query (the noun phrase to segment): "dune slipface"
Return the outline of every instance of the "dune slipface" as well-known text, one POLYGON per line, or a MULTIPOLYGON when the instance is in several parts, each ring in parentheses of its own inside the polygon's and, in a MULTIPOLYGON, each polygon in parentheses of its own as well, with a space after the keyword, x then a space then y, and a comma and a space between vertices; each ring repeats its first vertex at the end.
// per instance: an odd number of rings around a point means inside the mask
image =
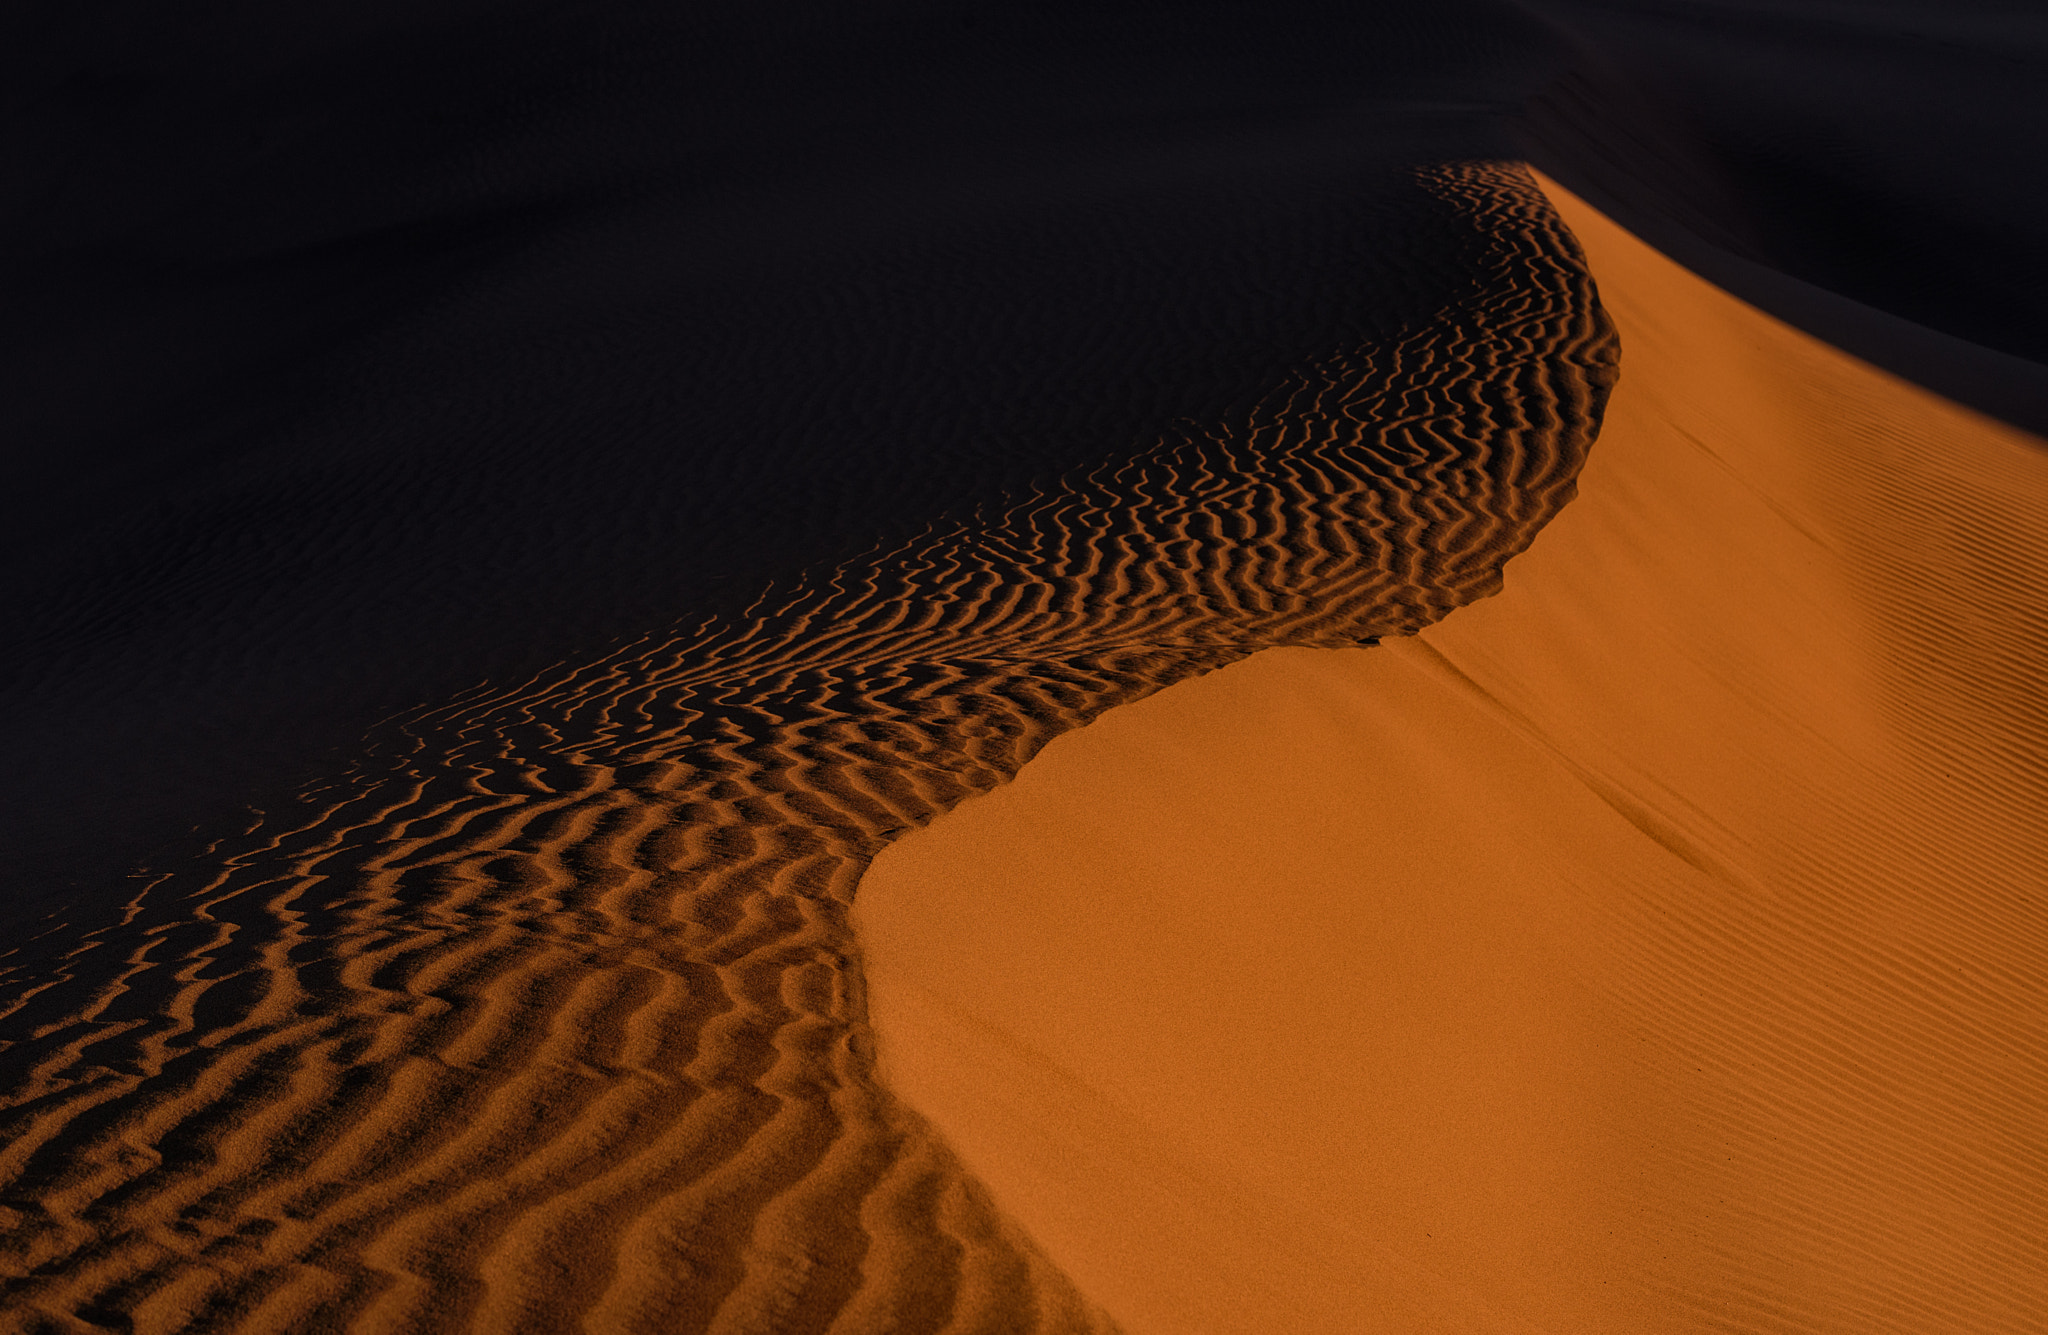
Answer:
POLYGON ((2048 868, 2048 449, 1742 305, 1559 191, 1629 353, 1578 499, 1507 569, 1504 592, 1369 650, 1279 649, 1113 712, 1047 748, 1017 779, 883 853, 857 903, 884 1072, 1087 1292, 1133 1331, 2027 1332, 2048 1312, 2048 1069, 2042 1064, 2048 868))
POLYGON ((1616 343, 1573 242, 1524 171, 1467 163, 1422 177, 1460 213, 1464 297, 1396 339, 1330 351, 1220 422, 1195 424, 1140 453, 761 597, 745 615, 683 626, 601 657, 420 709, 384 725, 351 770, 139 886, 120 920, 53 931, 6 961, 6 1082, 4 1270, 13 1307, 53 1329, 120 1316, 138 1329, 362 1329, 1087 1330, 1111 1325, 998 1209, 924 1122, 877 1084, 849 904, 864 868, 893 839, 1012 776, 1048 739, 1109 709, 1273 646, 1346 646, 1412 632, 1498 587, 1501 569, 1568 500, 1616 373, 1616 343))

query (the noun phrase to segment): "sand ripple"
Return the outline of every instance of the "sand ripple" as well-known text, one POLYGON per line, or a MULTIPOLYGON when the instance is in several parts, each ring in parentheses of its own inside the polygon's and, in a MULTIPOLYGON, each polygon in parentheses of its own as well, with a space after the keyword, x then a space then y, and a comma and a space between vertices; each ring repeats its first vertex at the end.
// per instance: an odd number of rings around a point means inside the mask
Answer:
POLYGON ((5 957, 0 1003, 12 1041, 0 1055, 5 1291, 35 1328, 279 1329, 1093 1330, 1108 1324, 992 1205, 926 1124, 877 1086, 847 906, 863 868, 887 842, 1010 776, 1050 738, 1120 704, 1275 645, 1347 646, 1415 629, 1498 587, 1500 569, 1569 498, 1616 370, 1616 342, 1573 242, 1522 170, 1484 163, 1431 172, 1426 183, 1469 217, 1471 290, 1430 325, 1302 367, 1246 410, 1111 464, 761 597, 744 617, 705 622, 389 721, 347 773, 139 886, 121 921, 59 928, 5 957))

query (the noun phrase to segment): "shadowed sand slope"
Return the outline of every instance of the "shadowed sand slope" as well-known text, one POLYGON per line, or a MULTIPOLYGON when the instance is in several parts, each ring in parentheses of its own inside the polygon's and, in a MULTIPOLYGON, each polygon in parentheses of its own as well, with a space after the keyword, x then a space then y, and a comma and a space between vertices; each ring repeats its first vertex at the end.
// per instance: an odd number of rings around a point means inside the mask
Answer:
POLYGON ((0 491, 0 736, 35 763, 0 768, 0 923, 12 929, 52 905, 116 907, 124 873, 334 770, 378 720, 487 680, 512 682, 713 613, 731 616, 776 587, 1146 448, 1188 417, 1209 426, 1330 352, 1400 336, 1456 300, 1471 280, 1450 210, 1414 183, 1415 166, 1504 156, 1504 115, 1549 78, 1556 54, 1508 0, 1299 0, 1283 20, 1240 0, 1188 0, 1168 20, 1150 0, 802 0, 708 7, 663 0, 412 0, 228 10, 29 1, 0 36, 0 144, 15 170, 0 218, 0 342, 11 374, 0 412, 10 485, 0 491))
POLYGON ((1362 650, 1279 649, 1109 714, 1047 748, 1017 779, 884 852, 863 882, 858 911, 884 1072, 1080 1285, 1131 1331, 2038 1331, 2048 1304, 2048 614, 2048 450, 1799 334, 1692 277, 1563 192, 1552 192, 1585 247, 1629 357, 1578 500, 1508 570, 1505 591, 1409 638, 1362 650))
POLYGON ((1569 70, 1522 108, 1525 152, 1543 170, 1663 253, 1717 285, 1826 342, 1943 395, 2037 434, 2048 434, 2048 327, 2037 314, 2048 297, 2048 254, 2038 242, 2048 189, 2037 175, 2006 170, 2016 146, 2048 140, 2048 15, 2036 5, 2000 0, 1876 0, 1848 5, 1829 0, 1527 0, 1574 50, 1569 70))
POLYGON ((11 1310, 44 1330, 127 1324, 135 1329, 993 1331, 1105 1329, 1107 1320, 1000 1214, 924 1124, 877 1085, 848 904, 866 863, 892 839, 1011 776, 1050 737, 1119 705, 1274 645, 1344 646, 1411 632, 1497 587, 1499 570, 1569 498, 1616 369, 1615 343, 1569 235, 1519 168, 1474 163, 1425 173, 1421 186, 1454 206, 1458 254, 1417 258, 1469 274, 1459 299, 1399 335, 1301 364, 1242 410, 779 590, 747 609, 392 720, 351 771, 142 883, 119 921, 62 920, 0 960, 6 1021, 0 1265, 11 1310))

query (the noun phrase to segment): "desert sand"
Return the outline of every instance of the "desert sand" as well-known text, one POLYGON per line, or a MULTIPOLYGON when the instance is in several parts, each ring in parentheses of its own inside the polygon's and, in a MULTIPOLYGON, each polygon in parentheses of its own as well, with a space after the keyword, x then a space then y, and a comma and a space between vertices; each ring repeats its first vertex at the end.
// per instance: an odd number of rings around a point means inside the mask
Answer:
POLYGON ((1211 422, 1184 421, 1143 448, 762 593, 738 613, 690 620, 611 651, 405 712, 374 732, 352 765, 134 882, 118 915, 57 915, 8 960, 12 1118, 0 1170, 16 1186, 3 1260, 21 1310, 91 1321, 117 1311, 140 1328, 587 1329, 1106 1329, 1109 1319, 995 1207, 925 1120, 878 1083, 849 905, 866 863, 893 839, 1010 777, 1050 738, 1111 708, 1275 645, 1351 646, 1412 631, 1497 588, 1500 569, 1568 502, 1614 376, 1615 340, 1575 245, 1526 172, 1512 163, 1467 162, 1418 171, 1400 187, 1434 214, 1415 257, 1453 276, 1450 300, 1391 336, 1329 350, 1211 422))
POLYGON ((1409 637, 1358 650, 1276 649, 1119 709, 1052 743, 1009 784, 890 847, 864 878, 856 912, 887 1083, 934 1121, 1007 1210, 1129 1331, 2022 1331, 2048 1309, 2048 1066, 2042 1062, 2048 937, 2048 452, 2040 441, 1934 397, 1750 308, 1664 258, 1552 183, 1621 333, 1624 372, 1575 500, 1506 571, 1505 590, 1409 637))
POLYGON ((1499 1324, 2023 1324, 2032 1174, 2027 890, 2038 743, 2035 445, 1827 350, 1842 347, 2009 424, 2043 429, 2035 175, 1999 169, 2039 117, 2042 25, 2000 0, 1931 7, 1414 0, 687 5, 641 0, 105 8, 32 0, 0 42, 11 189, 0 219, 6 473, 0 530, 0 1329, 34 1331, 1104 1332, 1153 1324, 1476 1330, 1499 1324), (1204 896, 1226 872, 1270 901, 1230 913, 1094 919, 1082 882, 1135 802, 1204 896), (1148 789, 1160 766, 1106 754, 1071 781, 1102 796, 1041 834, 977 832, 1099 745, 1187 707, 1173 776, 1226 784, 1224 812, 1148 789), (1523 159, 1802 337, 1681 279, 1568 202, 1591 264, 1523 159), (909 925, 961 938, 905 944, 888 925, 904 868, 937 847, 965 858, 909 925), (1005 965, 974 930, 1065 886, 1083 898, 996 943, 1029 952, 1061 932, 1088 949, 1005 965), (1121 962, 1139 1003, 1089 1011, 1088 960, 1121 962), (1722 459, 1643 443, 1668 418, 1722 459), (1030 882, 982 905, 989 857, 1030 882), (868 951, 880 967, 885 1081, 868 997, 868 951), (1637 397, 1602 435, 1620 367, 1637 397), (1046 1017, 1085 1018, 1018 1057, 1046 1017))

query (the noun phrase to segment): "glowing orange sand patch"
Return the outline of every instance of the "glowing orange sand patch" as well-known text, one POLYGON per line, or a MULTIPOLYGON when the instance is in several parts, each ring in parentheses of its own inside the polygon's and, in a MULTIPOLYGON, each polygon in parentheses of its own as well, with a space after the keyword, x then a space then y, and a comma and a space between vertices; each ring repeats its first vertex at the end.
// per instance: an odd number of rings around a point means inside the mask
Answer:
POLYGON ((886 1072, 1062 1265, 1133 1332, 1436 1330, 2023 1330, 2048 1306, 2048 690, 2048 451, 1775 322, 1691 276, 1553 186, 1622 332, 1624 373, 1578 499, 1509 570, 1506 590, 1410 640, 1362 651, 1278 650, 1116 711, 1049 746, 1017 779, 884 852, 862 885, 857 907, 886 1072))

